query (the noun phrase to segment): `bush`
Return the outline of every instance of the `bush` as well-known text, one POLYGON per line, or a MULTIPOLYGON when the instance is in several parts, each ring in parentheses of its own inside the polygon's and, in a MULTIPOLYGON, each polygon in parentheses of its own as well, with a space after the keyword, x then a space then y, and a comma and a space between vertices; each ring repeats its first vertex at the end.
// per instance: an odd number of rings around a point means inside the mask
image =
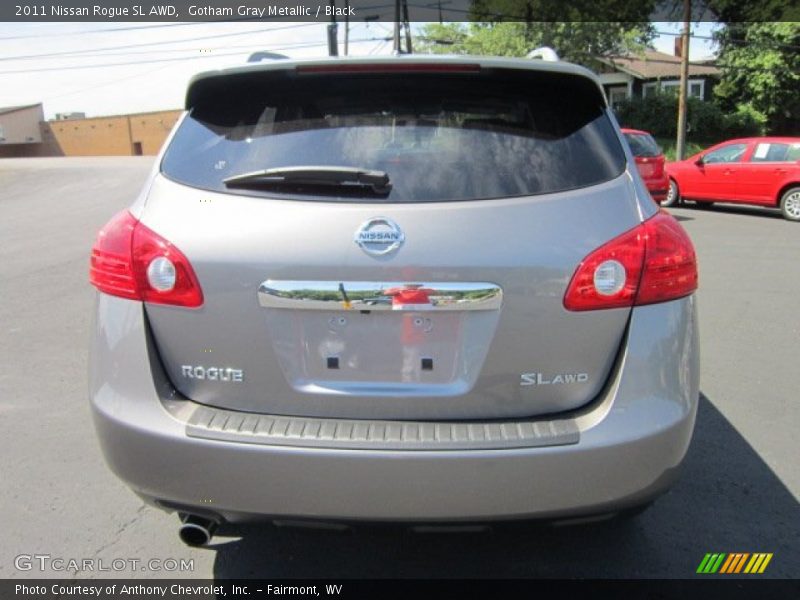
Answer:
MULTIPOLYGON (((705 140, 721 140, 737 137, 763 135, 766 121, 766 117, 748 105, 738 105, 735 113, 724 113, 716 103, 691 97, 687 99, 687 137, 705 140)), ((621 103, 617 109, 618 120, 624 126, 648 131, 656 137, 665 138, 674 138, 677 133, 677 96, 671 93, 660 92, 652 94, 645 98, 632 98, 621 103)))
POLYGON ((766 131, 767 116, 758 111, 749 104, 738 104, 735 112, 726 116, 727 122, 727 130, 731 137, 744 137, 764 135, 766 131))
POLYGON ((677 120, 677 104, 676 99, 673 95, 665 93, 654 93, 645 98, 630 98, 620 103, 616 110, 617 118, 622 126, 648 131, 656 137, 672 137, 676 136, 677 120))

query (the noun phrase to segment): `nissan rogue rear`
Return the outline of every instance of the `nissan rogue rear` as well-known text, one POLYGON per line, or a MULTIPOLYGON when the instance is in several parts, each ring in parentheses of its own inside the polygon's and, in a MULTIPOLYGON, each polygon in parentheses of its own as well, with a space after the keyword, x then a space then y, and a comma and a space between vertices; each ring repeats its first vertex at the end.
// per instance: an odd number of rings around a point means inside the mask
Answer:
POLYGON ((441 522, 527 518, 558 519, 623 511, 649 503, 673 481, 691 440, 698 400, 697 271, 694 248, 680 225, 652 201, 593 73, 568 63, 518 59, 406 56, 368 59, 283 60, 197 75, 188 88, 185 111, 137 201, 103 227, 92 250, 90 280, 97 289, 91 352, 90 397, 100 443, 111 470, 147 502, 182 515, 184 541, 204 544, 217 523, 293 519, 441 522))

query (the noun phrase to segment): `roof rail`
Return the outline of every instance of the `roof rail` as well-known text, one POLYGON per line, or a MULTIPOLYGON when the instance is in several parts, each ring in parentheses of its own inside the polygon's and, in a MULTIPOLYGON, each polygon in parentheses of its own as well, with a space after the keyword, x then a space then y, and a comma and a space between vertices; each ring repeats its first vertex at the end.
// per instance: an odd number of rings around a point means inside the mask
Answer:
POLYGON ((557 62, 560 60, 558 55, 556 51, 551 48, 546 46, 542 46, 531 51, 526 55, 527 58, 532 59, 540 59, 549 62, 557 62))
POLYGON ((247 60, 248 63, 252 63, 259 62, 263 60, 277 60, 288 59, 289 57, 285 55, 277 53, 265 51, 258 51, 260 52, 255 52, 250 55, 247 60))

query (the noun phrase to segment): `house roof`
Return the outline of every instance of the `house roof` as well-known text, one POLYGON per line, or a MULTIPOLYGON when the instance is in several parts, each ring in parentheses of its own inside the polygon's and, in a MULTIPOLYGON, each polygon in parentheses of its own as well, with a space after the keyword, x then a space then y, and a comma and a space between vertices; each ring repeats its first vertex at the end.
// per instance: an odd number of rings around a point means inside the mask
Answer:
MULTIPOLYGON (((604 63, 639 79, 652 79, 680 77, 680 58, 673 55, 663 53, 652 50, 645 50, 643 55, 609 56, 598 59, 604 63)), ((710 75, 718 75, 720 71, 712 62, 689 62, 689 76, 710 75)))
POLYGON ((1 115, 25 109, 38 107, 42 103, 35 103, 37 104, 22 105, 7 107, 0 107, 0 115, 1 115))

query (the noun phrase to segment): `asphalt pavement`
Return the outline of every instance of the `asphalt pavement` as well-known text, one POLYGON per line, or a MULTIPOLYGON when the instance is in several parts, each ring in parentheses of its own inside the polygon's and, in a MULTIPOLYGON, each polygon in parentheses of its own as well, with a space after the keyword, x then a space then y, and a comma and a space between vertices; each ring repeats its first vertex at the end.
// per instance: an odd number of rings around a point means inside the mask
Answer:
POLYGON ((177 539, 177 518, 146 506, 106 468, 94 436, 86 392, 88 334, 94 290, 87 283, 88 255, 97 230, 116 212, 132 202, 151 168, 153 158, 0 159, 0 499, 5 520, 0 548, 0 578, 69 577, 75 572, 60 570, 73 558, 95 569, 78 571, 78 577, 461 577, 691 577, 706 552, 769 552, 775 554, 764 576, 800 578, 800 468, 797 438, 800 415, 798 356, 800 349, 800 224, 785 222, 775 211, 727 206, 672 209, 696 243, 700 264, 701 399, 695 436, 681 477, 673 489, 636 520, 557 528, 510 522, 483 532, 418 533, 405 527, 366 525, 342 532, 263 526, 224 531, 208 549, 189 549, 177 539))

